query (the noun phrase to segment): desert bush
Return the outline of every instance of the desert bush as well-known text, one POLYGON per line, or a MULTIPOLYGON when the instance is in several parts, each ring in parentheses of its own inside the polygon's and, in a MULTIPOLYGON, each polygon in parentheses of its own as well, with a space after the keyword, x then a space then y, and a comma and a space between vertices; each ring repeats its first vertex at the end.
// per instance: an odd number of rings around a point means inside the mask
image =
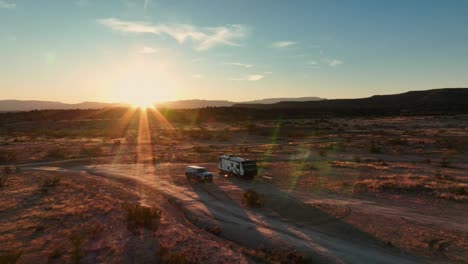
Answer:
POLYGON ((393 138, 388 140, 387 143, 393 145, 406 145, 408 144, 408 140, 407 139, 403 139, 398 137, 399 138, 393 138))
POLYGON ((0 164, 4 164, 11 163, 16 161, 16 154, 12 151, 0 150, 0 164))
POLYGON ((443 157, 440 162, 440 166, 443 167, 448 168, 446 167, 450 167, 451 163, 450 159, 447 157, 443 157))
POLYGON ((74 263, 79 263, 80 261, 84 256, 84 252, 83 248, 84 246, 85 236, 81 233, 75 232, 77 233, 74 233, 68 238, 70 243, 72 244, 72 259, 74 263))
POLYGON ((197 146, 199 145, 195 146, 194 145, 193 149, 195 152, 200 153, 208 152, 209 151, 208 149, 201 146, 197 146))
POLYGON ((65 149, 58 147, 50 149, 47 153, 46 156, 46 157, 52 159, 65 159, 67 156, 67 151, 65 149))
POLYGON ((320 149, 319 148, 318 153, 321 157, 326 157, 327 155, 327 151, 324 149, 320 149))
POLYGON ((242 203, 250 207, 262 207, 264 203, 263 198, 263 196, 254 190, 252 189, 248 189, 248 190, 244 192, 242 199, 242 203))
POLYGON ((434 190, 426 185, 423 180, 419 179, 411 179, 405 178, 407 179, 367 179, 360 181, 356 182, 353 187, 353 192, 365 192, 369 191, 372 192, 384 192, 407 193, 429 193, 434 190))
POLYGON ((452 161, 451 160, 456 153, 456 151, 454 150, 449 150, 445 152, 444 152, 441 159, 440 164, 441 167, 450 167, 452 165, 452 161))
POLYGON ((368 150, 372 153, 381 153, 382 151, 380 147, 373 141, 371 141, 371 143, 370 150, 368 150))
POLYGON ((361 162, 361 158, 358 156, 354 156, 353 159, 354 162, 359 163, 361 162))
POLYGON ((246 125, 246 130, 247 130, 249 134, 254 132, 257 128, 257 125, 254 123, 250 123, 246 125))
POLYGON ((53 187, 57 186, 60 182, 61 180, 61 176, 55 176, 53 177, 48 177, 42 181, 42 187, 53 187))
POLYGON ((222 231, 219 225, 215 225, 213 226, 212 226, 205 228, 206 231, 217 236, 219 236, 220 235, 222 231))
POLYGON ((174 264, 186 264, 190 263, 187 259, 186 255, 184 253, 178 252, 171 252, 168 248, 164 247, 161 246, 159 250, 158 254, 161 259, 161 263, 174 264))
POLYGON ((11 167, 7 166, 3 167, 2 166, 0 177, 0 187, 4 187, 9 178, 10 174, 14 173, 13 172, 13 169, 11 167))
POLYGON ((218 141, 223 142, 225 142, 229 140, 229 134, 225 133, 219 133, 216 137, 218 141))
POLYGON ((11 252, 8 252, 0 253, 0 264, 13 264, 17 263, 18 259, 21 257, 22 253, 21 251, 15 251, 11 252))
POLYGON ((254 249, 243 249, 243 253, 248 256, 256 262, 263 263, 284 263, 295 264, 310 263, 310 260, 305 257, 304 255, 293 250, 276 250, 254 249))
POLYGON ((103 154, 103 150, 102 147, 98 146, 93 146, 89 147, 85 147, 81 148, 80 152, 80 156, 89 157, 93 157, 100 156, 103 154))
POLYGON ((162 211, 159 208, 143 206, 139 204, 130 205, 128 204, 124 204, 123 207, 127 214, 127 220, 128 228, 132 231, 136 231, 137 228, 145 228, 156 232, 159 227, 162 211))

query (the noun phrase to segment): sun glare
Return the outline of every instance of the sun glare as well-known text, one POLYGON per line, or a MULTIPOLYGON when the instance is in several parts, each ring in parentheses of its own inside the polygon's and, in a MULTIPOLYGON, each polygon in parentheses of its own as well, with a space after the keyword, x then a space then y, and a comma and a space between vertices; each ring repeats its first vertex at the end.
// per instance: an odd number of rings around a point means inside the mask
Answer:
POLYGON ((140 98, 142 99, 134 100, 130 101, 129 103, 133 106, 137 108, 147 109, 150 108, 154 108, 154 102, 153 102, 150 100, 144 98, 140 98))

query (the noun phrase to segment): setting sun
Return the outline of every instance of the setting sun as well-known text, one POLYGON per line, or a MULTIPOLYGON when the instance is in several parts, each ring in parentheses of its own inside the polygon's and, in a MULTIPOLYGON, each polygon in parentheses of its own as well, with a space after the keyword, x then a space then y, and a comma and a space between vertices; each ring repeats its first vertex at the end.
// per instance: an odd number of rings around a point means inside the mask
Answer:
POLYGON ((128 102, 130 104, 134 107, 139 108, 153 108, 154 106, 154 102, 150 99, 144 98, 140 98, 136 100, 132 100, 128 102))

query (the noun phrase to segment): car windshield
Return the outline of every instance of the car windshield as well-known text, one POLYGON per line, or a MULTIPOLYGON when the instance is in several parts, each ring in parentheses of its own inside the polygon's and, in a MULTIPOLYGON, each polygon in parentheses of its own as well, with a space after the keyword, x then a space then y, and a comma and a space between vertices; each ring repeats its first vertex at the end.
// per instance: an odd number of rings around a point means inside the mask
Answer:
POLYGON ((206 169, 202 168, 198 169, 197 168, 197 172, 202 173, 202 172, 206 172, 206 169))

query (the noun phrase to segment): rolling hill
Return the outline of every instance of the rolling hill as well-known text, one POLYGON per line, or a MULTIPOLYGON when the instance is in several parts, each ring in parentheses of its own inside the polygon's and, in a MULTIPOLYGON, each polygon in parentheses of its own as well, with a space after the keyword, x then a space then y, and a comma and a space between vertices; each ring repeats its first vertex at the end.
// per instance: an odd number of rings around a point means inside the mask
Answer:
POLYGON ((399 94, 385 95, 377 95, 365 98, 349 99, 333 99, 317 101, 297 102, 285 101, 272 104, 236 104, 232 107, 263 109, 299 109, 317 112, 343 113, 350 112, 363 112, 372 113, 373 111, 380 112, 393 112, 434 111, 468 111, 468 88, 444 88, 419 91, 411 91, 399 94))

